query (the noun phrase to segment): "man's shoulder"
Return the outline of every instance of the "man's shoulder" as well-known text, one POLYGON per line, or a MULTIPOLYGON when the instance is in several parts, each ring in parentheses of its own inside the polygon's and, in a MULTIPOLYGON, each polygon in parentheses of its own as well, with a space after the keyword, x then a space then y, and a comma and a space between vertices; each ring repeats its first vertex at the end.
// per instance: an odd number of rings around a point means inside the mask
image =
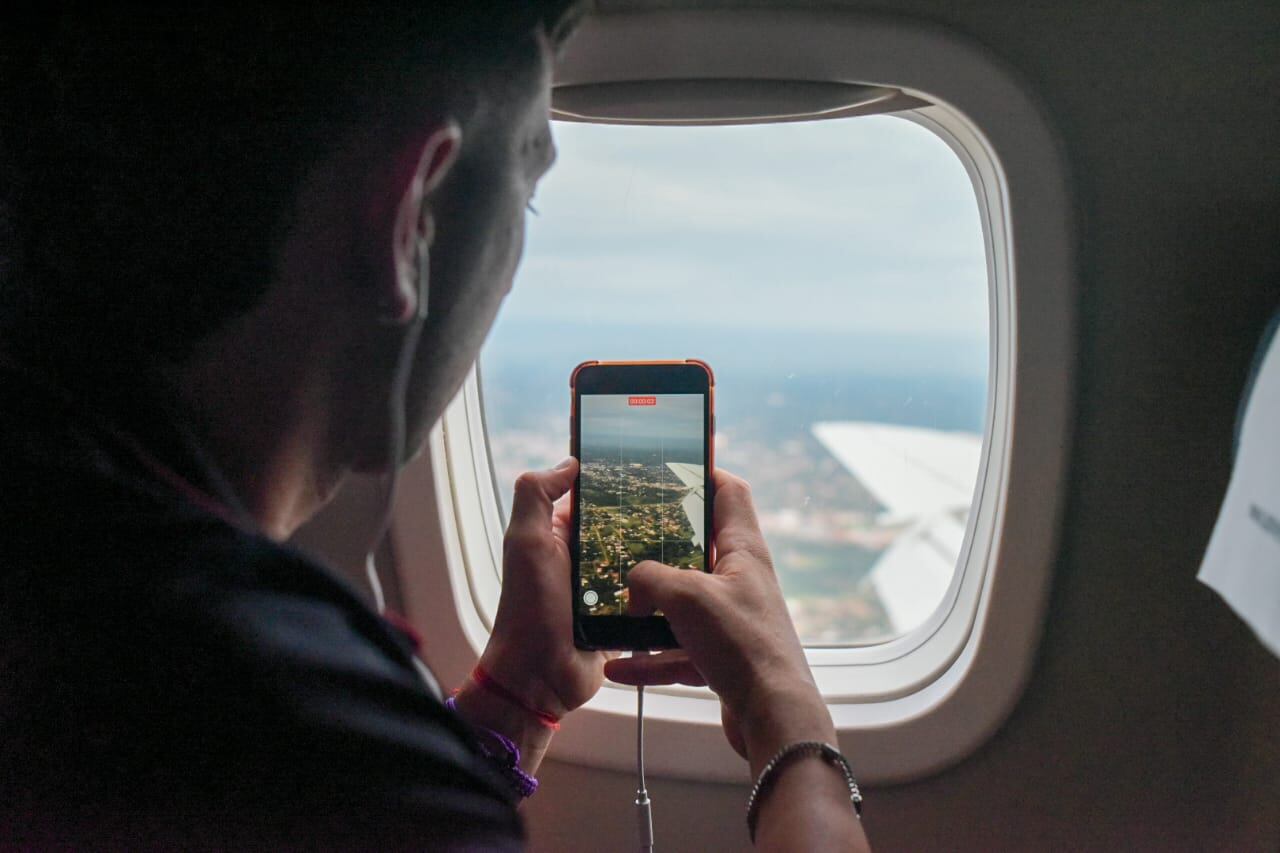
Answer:
POLYGON ((7 740, 10 765, 1 772, 17 784, 61 798, 147 799, 161 812, 199 808, 267 809, 276 816, 365 813, 417 824, 448 823, 463 837, 471 830, 519 836, 519 824, 505 791, 476 757, 461 723, 423 686, 403 638, 365 605, 344 582, 300 554, 197 514, 107 510, 125 523, 93 546, 49 544, 57 560, 7 568, 0 581, 7 603, 0 605, 0 666, 11 687, 0 700, 0 738, 7 740))

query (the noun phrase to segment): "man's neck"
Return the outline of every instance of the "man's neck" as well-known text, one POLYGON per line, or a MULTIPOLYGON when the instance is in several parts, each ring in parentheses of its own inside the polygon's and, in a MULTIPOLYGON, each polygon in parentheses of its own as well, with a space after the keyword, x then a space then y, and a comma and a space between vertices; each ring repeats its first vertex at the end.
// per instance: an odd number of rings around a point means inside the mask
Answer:
POLYGON ((281 542, 324 505, 346 473, 330 462, 326 388, 320 383, 319 354, 290 348, 290 340, 279 340, 278 326, 259 314, 241 320, 234 335, 221 335, 202 345, 197 355, 175 373, 176 384, 205 446, 238 498, 266 535, 281 542))

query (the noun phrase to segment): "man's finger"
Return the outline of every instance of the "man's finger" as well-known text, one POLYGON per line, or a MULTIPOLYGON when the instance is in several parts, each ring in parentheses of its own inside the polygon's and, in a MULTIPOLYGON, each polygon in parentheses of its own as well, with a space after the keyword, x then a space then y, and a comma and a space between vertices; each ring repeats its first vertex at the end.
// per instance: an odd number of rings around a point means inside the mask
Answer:
POLYGON ((716 469, 714 473, 714 513, 715 541, 718 560, 736 551, 745 550, 765 562, 769 562, 768 548, 759 526, 749 485, 742 479, 722 469, 716 469))
POLYGON ((553 503, 569 491, 578 470, 578 461, 569 456, 553 469, 521 474, 515 481, 511 518, 508 527, 508 536, 539 535, 551 529, 553 503))
POLYGON ((572 511, 571 493, 566 493, 555 501, 553 509, 553 521, 567 527, 571 519, 572 511))
POLYGON ((565 542, 569 542, 570 525, 572 512, 571 494, 567 493, 554 502, 552 516, 552 528, 555 535, 565 542))
POLYGON ((632 615, 647 616, 658 610, 670 612, 680 610, 690 591, 690 584, 703 579, 700 572, 681 570, 650 559, 637 564, 627 575, 628 599, 628 613, 632 615))
POLYGON ((632 685, 656 685, 677 683, 695 686, 705 686, 705 680, 683 650, 672 650, 653 655, 644 655, 612 660, 605 664, 605 676, 616 683, 632 685))

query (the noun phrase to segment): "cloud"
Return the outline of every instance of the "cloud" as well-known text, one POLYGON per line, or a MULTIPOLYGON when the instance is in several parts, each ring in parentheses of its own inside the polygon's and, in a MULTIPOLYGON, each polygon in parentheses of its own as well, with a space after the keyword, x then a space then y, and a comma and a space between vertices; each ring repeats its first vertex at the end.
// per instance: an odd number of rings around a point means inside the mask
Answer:
POLYGON ((985 339, 987 332, 987 278, 982 235, 973 188, 958 158, 927 129, 899 118, 881 116, 808 123, 718 128, 647 128, 569 124, 556 126, 560 162, 538 191, 539 217, 530 221, 526 257, 503 315, 509 320, 575 319, 587 324, 624 317, 638 323, 688 322, 724 326, 891 332, 985 339))

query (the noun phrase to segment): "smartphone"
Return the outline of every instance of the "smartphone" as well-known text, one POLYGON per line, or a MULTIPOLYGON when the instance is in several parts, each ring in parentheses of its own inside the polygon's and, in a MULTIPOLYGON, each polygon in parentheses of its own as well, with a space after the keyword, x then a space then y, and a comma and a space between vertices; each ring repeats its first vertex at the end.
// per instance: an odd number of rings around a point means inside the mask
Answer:
POLYGON ((578 648, 628 650, 673 648, 679 646, 666 619, 660 614, 639 615, 629 612, 628 573, 641 561, 653 559, 680 569, 710 571, 715 560, 710 538, 713 517, 714 377, 708 364, 690 358, 683 361, 615 362, 588 361, 574 369, 570 382, 572 395, 571 448, 581 465, 574 487, 571 529, 573 620, 575 643, 578 648))

